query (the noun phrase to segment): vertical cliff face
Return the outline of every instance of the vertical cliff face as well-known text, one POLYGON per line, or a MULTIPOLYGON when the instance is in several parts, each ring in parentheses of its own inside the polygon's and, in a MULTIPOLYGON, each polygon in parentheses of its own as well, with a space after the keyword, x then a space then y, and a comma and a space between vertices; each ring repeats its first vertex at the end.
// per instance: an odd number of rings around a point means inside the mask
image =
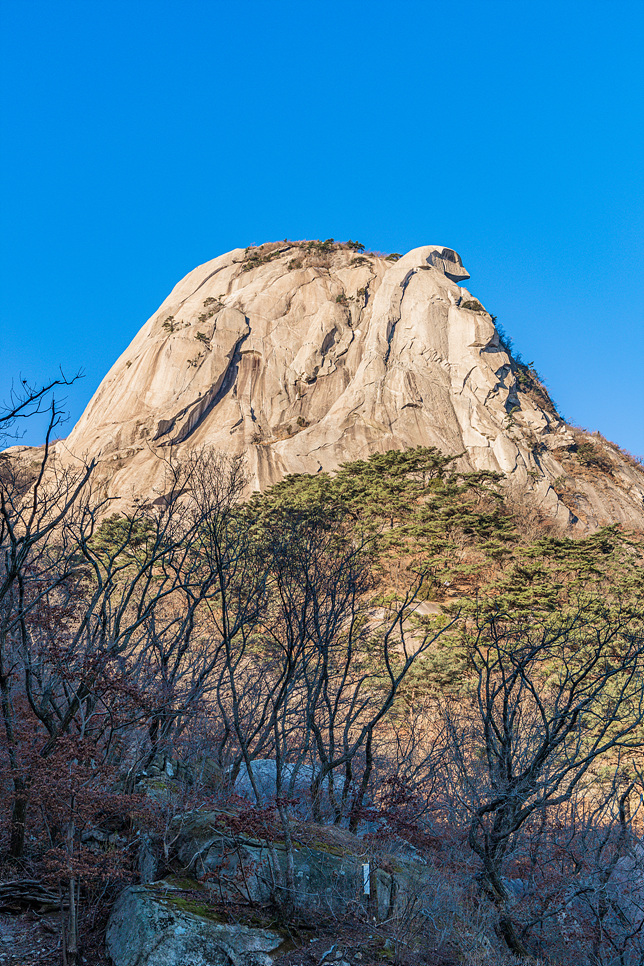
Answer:
POLYGON ((464 465, 503 473, 510 487, 563 524, 596 525, 613 520, 641 527, 644 520, 644 473, 608 444, 593 440, 596 461, 574 459, 581 438, 560 419, 534 373, 511 359, 484 307, 460 283, 469 278, 456 252, 436 245, 422 246, 395 260, 331 244, 285 242, 229 252, 191 271, 175 288, 108 373, 67 441, 60 446, 60 455, 101 456, 98 474, 108 491, 126 501, 161 493, 164 455, 206 446, 232 453, 246 453, 253 485, 262 488, 290 473, 333 469, 343 462, 393 448, 429 445, 451 454, 461 453, 464 465))

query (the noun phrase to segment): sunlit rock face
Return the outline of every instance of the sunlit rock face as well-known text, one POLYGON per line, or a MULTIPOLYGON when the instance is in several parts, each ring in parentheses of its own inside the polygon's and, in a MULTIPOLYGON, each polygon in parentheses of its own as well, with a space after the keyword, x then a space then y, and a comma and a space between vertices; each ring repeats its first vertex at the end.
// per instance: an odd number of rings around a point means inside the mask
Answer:
POLYGON ((611 455, 613 473, 574 480, 574 500, 563 503, 552 484, 570 473, 561 460, 575 440, 543 392, 528 391, 522 373, 501 344, 491 316, 459 282, 470 278, 454 250, 427 244, 395 260, 335 246, 329 253, 286 242, 251 250, 236 249, 198 267, 181 280, 111 368, 59 454, 101 458, 97 476, 106 491, 120 499, 122 505, 163 494, 164 457, 203 447, 236 454, 246 453, 252 487, 264 488, 290 473, 313 473, 393 448, 434 445, 449 454, 462 454, 461 466, 504 473, 510 489, 561 523, 592 527, 614 520, 642 527, 644 520, 644 474, 615 451, 611 455))

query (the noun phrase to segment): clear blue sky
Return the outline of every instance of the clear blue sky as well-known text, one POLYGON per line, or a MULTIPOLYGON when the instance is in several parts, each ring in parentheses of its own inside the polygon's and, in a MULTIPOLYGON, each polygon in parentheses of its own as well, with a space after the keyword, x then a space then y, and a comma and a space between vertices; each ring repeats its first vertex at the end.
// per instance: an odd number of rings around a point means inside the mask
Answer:
MULTIPOLYGON (((2 288, 0 397, 5 397, 14 377, 45 380, 62 365, 66 374, 83 367, 87 377, 66 396, 74 422, 106 371, 178 279, 195 266, 231 248, 285 237, 356 238, 372 249, 402 252, 423 244, 440 243, 457 249, 472 276, 469 288, 500 321, 526 360, 534 360, 566 418, 603 433, 637 454, 644 454, 643 117, 644 1, 461 0, 457 3, 367 0, 205 2, 150 0, 4 0, 1 17, 2 151, 2 288)), ((41 442, 35 426, 26 441, 41 442)))

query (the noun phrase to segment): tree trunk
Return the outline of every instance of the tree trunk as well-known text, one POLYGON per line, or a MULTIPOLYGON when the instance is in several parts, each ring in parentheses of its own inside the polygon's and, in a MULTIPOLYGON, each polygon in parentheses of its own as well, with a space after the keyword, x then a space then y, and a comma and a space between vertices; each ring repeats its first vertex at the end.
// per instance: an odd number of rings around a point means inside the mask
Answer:
POLYGON ((10 767, 13 775, 14 797, 11 816, 9 853, 10 857, 16 859, 22 856, 24 848, 26 826, 28 785, 21 776, 16 751, 17 744, 14 726, 13 710, 9 675, 2 673, 0 677, 0 689, 3 721, 10 767))
POLYGON ((27 805, 27 790, 24 782, 20 779, 14 777, 14 789, 15 793, 11 816, 10 837, 9 854, 11 858, 17 859, 22 856, 24 849, 26 827, 27 805))
POLYGON ((70 877, 68 886, 69 900, 68 926, 67 935, 67 958, 68 966, 76 966, 78 959, 78 939, 77 916, 76 887, 76 878, 70 877))
POLYGON ((510 918, 505 912, 501 912, 498 923, 498 931, 512 953, 520 958, 533 960, 534 958, 524 944, 518 935, 510 918))
POLYGON ((511 918, 508 913, 508 904, 509 896, 500 874, 497 869, 487 869, 483 876, 484 890, 493 902, 498 911, 497 933, 505 942, 511 952, 520 958, 529 959, 533 958, 529 951, 517 933, 511 918))
MULTIPOLYGON (((68 885, 69 904, 67 938, 67 954, 68 966, 75 966, 78 961, 78 931, 77 912, 76 879, 75 875, 70 875, 68 885)), ((74 848, 75 826, 73 817, 75 810, 75 796, 72 795, 70 804, 72 817, 68 823, 67 834, 67 847, 70 866, 74 859, 74 848)))
POLYGON ((365 749, 365 766, 363 776, 357 793, 354 801, 350 819, 349 829, 353 834, 357 833, 360 817, 373 767, 372 733, 370 732, 367 738, 365 749))
POLYGON ((288 918, 292 916, 295 908, 295 878, 294 851, 289 818, 286 810, 283 806, 279 806, 278 811, 284 836, 286 867, 284 877, 284 887, 282 893, 280 905, 284 916, 288 918))

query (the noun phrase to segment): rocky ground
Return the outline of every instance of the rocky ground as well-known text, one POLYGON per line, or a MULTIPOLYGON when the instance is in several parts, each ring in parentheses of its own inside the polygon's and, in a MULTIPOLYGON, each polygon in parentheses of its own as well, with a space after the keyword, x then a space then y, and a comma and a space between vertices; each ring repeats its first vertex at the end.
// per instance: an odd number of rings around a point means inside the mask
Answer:
MULTIPOLYGON (((304 930, 293 937, 293 947, 276 955, 273 961, 275 966, 386 966, 395 962, 432 966, 452 966, 450 961, 429 954, 430 958, 419 960, 417 952, 410 961, 405 958, 404 945, 392 938, 387 939, 377 931, 360 926, 353 921, 336 921, 326 924, 318 924, 314 930, 304 930)), ((37 914, 31 910, 17 913, 0 912, 0 966, 60 966, 60 927, 57 913, 37 914)), ((107 966, 108 960, 102 948, 102 932, 98 930, 88 939, 81 962, 90 966, 107 966)))
POLYGON ((316 931, 315 937, 308 940, 302 936, 296 948, 280 955, 274 961, 275 966, 381 966, 395 963, 422 966, 452 966, 452 961, 440 958, 431 953, 421 959, 417 950, 409 956, 405 955, 404 945, 392 938, 387 939, 375 932, 370 932, 351 923, 337 923, 316 931))
POLYGON ((40 916, 32 910, 12 913, 0 911, 0 966, 58 966, 60 961, 59 944, 59 936, 60 928, 57 914, 51 913, 40 916))
MULTIPOLYGON (((0 966, 62 966, 60 911, 18 904, 5 900, 0 907, 0 966)), ((108 909, 94 908, 90 916, 85 917, 83 923, 83 954, 80 960, 80 966, 107 966, 109 961, 104 948, 105 927, 108 909)))

